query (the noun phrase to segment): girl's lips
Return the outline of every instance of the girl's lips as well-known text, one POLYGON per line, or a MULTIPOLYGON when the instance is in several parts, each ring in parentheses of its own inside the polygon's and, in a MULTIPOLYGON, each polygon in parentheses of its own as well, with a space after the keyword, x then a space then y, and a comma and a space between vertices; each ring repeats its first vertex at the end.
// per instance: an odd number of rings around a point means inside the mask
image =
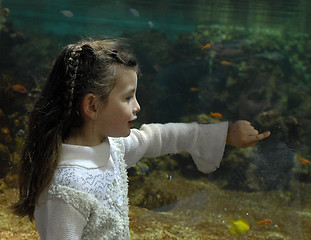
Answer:
POLYGON ((137 118, 138 117, 135 118, 132 120, 128 122, 129 126, 132 126, 133 124, 133 120, 134 122, 137 118))

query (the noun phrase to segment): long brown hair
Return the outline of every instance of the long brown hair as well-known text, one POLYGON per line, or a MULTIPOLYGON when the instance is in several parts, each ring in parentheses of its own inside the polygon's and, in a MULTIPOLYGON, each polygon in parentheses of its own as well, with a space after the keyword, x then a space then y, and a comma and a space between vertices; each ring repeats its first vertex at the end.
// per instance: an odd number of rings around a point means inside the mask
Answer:
POLYGON ((46 85, 37 101, 29 117, 27 134, 23 151, 21 155, 19 170, 19 200, 12 206, 14 213, 20 216, 28 216, 32 220, 34 217, 34 210, 40 195, 52 180, 60 158, 61 144, 68 135, 71 127, 79 128, 83 125, 83 120, 80 114, 80 106, 82 98, 89 92, 101 97, 105 103, 115 83, 115 72, 112 66, 118 64, 138 69, 137 62, 133 55, 125 49, 123 41, 117 40, 86 40, 66 46, 59 54, 47 79, 46 85))

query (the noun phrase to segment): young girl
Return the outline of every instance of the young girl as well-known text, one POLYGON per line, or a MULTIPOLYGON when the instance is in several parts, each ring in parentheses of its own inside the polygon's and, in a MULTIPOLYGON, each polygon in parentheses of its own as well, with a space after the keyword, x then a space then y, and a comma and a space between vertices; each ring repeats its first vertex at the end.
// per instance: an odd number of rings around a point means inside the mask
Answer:
POLYGON ((35 218, 37 229, 42 239, 129 239, 127 168, 136 163, 140 158, 187 151, 191 154, 199 170, 205 173, 214 171, 219 165, 226 144, 241 147, 248 147, 269 136, 269 132, 260 134, 246 121, 238 121, 229 127, 227 122, 206 125, 193 123, 144 124, 140 130, 130 128, 140 109, 136 96, 138 64, 135 59, 118 40, 105 40, 101 41, 89 40, 70 45, 64 48, 56 60, 48 78, 46 85, 30 116, 27 136, 20 163, 19 200, 13 207, 16 214, 35 218))

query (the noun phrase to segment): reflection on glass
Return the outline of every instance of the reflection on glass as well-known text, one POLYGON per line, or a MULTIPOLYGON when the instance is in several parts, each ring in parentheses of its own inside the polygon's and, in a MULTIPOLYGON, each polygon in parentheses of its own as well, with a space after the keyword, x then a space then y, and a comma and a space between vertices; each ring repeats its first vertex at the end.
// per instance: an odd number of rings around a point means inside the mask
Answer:
POLYGON ((7 207, 15 198, 16 167, 23 142, 27 113, 40 92, 46 77, 60 48, 83 37, 101 38, 105 36, 123 37, 128 39, 141 65, 141 75, 138 84, 138 98, 142 107, 136 127, 149 122, 193 122, 210 123, 243 119, 250 121, 260 132, 271 130, 271 137, 246 150, 227 147, 220 168, 207 176, 199 172, 188 154, 176 154, 153 159, 145 158, 129 170, 130 233, 133 239, 310 239, 311 207, 311 172, 310 126, 311 118, 310 19, 310 4, 307 0, 291 1, 210 1, 206 0, 186 1, 101 1, 97 0, 77 1, 42 1, 0 0, 0 191, 0 239, 39 239, 33 224, 26 219, 20 219, 10 213, 7 207))

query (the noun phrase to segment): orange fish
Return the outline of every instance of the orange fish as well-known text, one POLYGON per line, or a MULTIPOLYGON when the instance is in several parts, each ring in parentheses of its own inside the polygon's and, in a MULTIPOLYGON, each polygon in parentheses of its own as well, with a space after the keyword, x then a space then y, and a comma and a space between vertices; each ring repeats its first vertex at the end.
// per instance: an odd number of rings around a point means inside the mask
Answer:
POLYGON ((13 90, 17 92, 23 93, 27 93, 27 89, 21 84, 15 84, 13 85, 9 83, 8 86, 8 88, 13 90))
POLYGON ((195 92, 199 91, 199 88, 195 87, 192 87, 188 90, 191 92, 195 92))
POLYGON ((298 160, 302 163, 306 165, 311 165, 311 164, 310 160, 309 160, 305 158, 299 157, 298 160))
POLYGON ((210 116, 214 117, 218 119, 222 119, 222 117, 223 117, 221 113, 213 112, 212 113, 211 111, 210 116))
POLYGON ((212 44, 208 43, 201 47, 202 50, 208 49, 212 46, 210 45, 212 44))
POLYGON ((273 222, 272 221, 271 219, 264 219, 262 220, 257 222, 256 224, 259 225, 266 225, 273 222))
POLYGON ((228 66, 232 65, 232 63, 228 61, 224 60, 222 62, 221 60, 221 65, 228 66))
POLYGON ((2 133, 3 132, 5 134, 9 134, 10 132, 8 128, 6 127, 0 129, 2 133))

